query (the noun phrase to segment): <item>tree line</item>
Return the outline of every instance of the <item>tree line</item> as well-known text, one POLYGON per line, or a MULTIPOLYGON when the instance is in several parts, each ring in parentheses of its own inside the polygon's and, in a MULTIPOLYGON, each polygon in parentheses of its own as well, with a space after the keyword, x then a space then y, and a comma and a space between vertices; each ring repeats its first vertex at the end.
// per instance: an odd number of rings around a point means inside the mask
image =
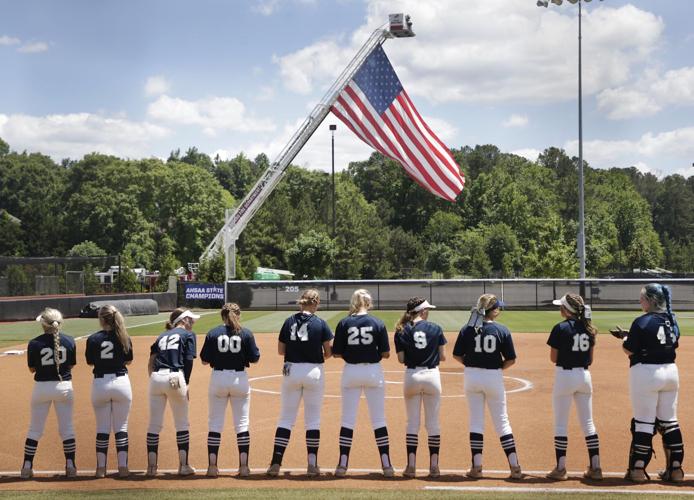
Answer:
MULTIPOLYGON (((577 159, 554 147, 547 148, 535 162, 501 151, 492 144, 451 150, 466 178, 466 187, 454 204, 438 199, 409 179, 399 165, 375 152, 365 161, 354 162, 336 176, 335 235, 333 229, 331 178, 328 173, 290 166, 283 180, 251 221, 238 242, 237 278, 249 279, 257 266, 289 269, 299 278, 389 278, 434 276, 449 277, 578 277, 576 251, 578 190, 577 159)), ((0 140, 0 255, 30 256, 120 254, 126 266, 160 270, 164 276, 179 266, 196 261, 223 223, 225 209, 235 207, 270 163, 264 153, 251 160, 241 153, 231 160, 214 159, 192 147, 184 153, 173 151, 167 159, 126 159, 95 153, 59 163, 40 153, 16 152, 0 140)), ((589 277, 659 267, 680 273, 694 271, 694 178, 671 175, 661 179, 633 168, 594 169, 585 163, 585 199, 586 266, 589 277)), ((201 278, 212 281, 223 280, 222 256, 201 264, 201 278)))

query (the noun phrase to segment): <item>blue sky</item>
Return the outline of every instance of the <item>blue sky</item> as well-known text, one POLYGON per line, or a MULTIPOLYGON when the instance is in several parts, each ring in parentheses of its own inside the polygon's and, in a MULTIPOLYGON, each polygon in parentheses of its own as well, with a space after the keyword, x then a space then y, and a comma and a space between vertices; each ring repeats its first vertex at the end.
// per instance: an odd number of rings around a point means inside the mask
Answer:
MULTIPOLYGON (((388 12, 411 13, 417 38, 387 41, 384 47, 409 94, 434 130, 451 147, 490 143, 533 159, 547 146, 558 146, 577 154, 576 52, 577 6, 567 3, 538 9, 534 0, 439 1, 197 0, 135 0, 102 1, 0 0, 0 136, 15 150, 41 151, 58 160, 97 151, 133 158, 167 156, 172 149, 194 146, 211 155, 232 156, 242 152, 251 157, 263 151, 273 158, 372 31, 387 20, 388 12)), ((694 63, 694 2, 679 0, 594 0, 584 8, 584 157, 591 165, 602 168, 632 166, 661 175, 672 173, 694 175, 694 63)), ((310 168, 330 169, 329 123, 336 123, 336 168, 367 158, 371 150, 330 116, 294 161, 310 168)))

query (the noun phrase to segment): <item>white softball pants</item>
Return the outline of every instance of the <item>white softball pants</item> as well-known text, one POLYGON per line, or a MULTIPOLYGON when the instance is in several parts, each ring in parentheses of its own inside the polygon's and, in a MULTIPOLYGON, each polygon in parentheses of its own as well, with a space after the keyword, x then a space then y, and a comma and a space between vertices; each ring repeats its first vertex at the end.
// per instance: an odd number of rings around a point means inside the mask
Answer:
POLYGON ((210 432, 222 433, 224 426, 226 407, 229 401, 231 406, 236 434, 248 431, 249 425, 250 397, 250 387, 246 371, 239 372, 231 370, 213 370, 208 391, 209 411, 208 425, 210 432))
POLYGON ((323 364, 305 363, 291 363, 289 375, 283 376, 282 387, 282 401, 278 426, 289 430, 293 429, 301 399, 304 399, 304 417, 306 430, 320 430, 320 414, 324 392, 324 369, 323 364))
POLYGON ((470 433, 484 434, 484 416, 485 402, 488 407, 496 433, 500 436, 504 436, 513 433, 508 417, 505 388, 501 369, 489 369, 470 367, 464 367, 464 390, 469 409, 470 433))
POLYGON ((421 407, 424 406, 425 426, 429 436, 440 435, 439 415, 441 395, 441 382, 439 368, 407 368, 404 377, 404 394, 407 416, 406 434, 418 434, 421 416, 421 407))
POLYGON ((71 381, 37 381, 34 386, 31 401, 31 421, 29 430, 27 434, 27 438, 38 441, 43 434, 48 413, 52 404, 54 404, 57 417, 59 433, 63 441, 74 438, 73 415, 73 387, 71 381))
POLYGON ((132 402, 132 391, 130 381, 127 374, 118 377, 114 374, 108 374, 100 378, 95 378, 92 385, 91 399, 96 419, 96 432, 106 434, 121 432, 127 432, 129 414, 132 402))
MULTIPOLYGON (((679 384, 678 367, 673 363, 659 365, 639 364, 630 367, 630 393, 634 417, 637 421, 654 423, 656 418, 660 420, 669 421, 677 420, 677 403, 679 384)), ((653 425, 637 424, 636 430, 642 432, 653 432, 653 425)))
POLYGON ((575 401, 579 422, 585 436, 593 436, 596 432, 592 414, 592 380, 590 371, 583 368, 575 368, 568 370, 555 366, 555 381, 553 389, 553 400, 555 436, 568 436, 568 422, 572 400, 575 401))
POLYGON ((151 374, 149 388, 150 409, 148 433, 153 434, 159 434, 163 427, 163 418, 167 400, 171 407, 174 419, 175 428, 177 432, 189 430, 187 388, 184 376, 182 372, 171 372, 165 369, 151 374), (178 387, 173 387, 170 380, 178 380, 178 387))
POLYGON ((352 364, 346 363, 341 377, 342 399, 342 426, 354 430, 360 397, 363 390, 366 398, 373 429, 377 429, 386 426, 385 415, 385 381, 381 363, 370 363, 352 364))

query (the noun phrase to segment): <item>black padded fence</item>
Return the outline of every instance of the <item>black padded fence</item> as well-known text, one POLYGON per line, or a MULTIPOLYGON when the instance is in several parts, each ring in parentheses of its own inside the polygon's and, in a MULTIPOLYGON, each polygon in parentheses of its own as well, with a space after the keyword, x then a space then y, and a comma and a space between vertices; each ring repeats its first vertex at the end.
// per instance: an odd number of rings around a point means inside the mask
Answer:
POLYGON ((360 288, 368 288, 374 300, 374 308, 382 310, 402 310, 410 297, 417 296, 424 297, 439 308, 449 310, 468 309, 474 305, 482 293, 493 293, 506 302, 508 309, 525 310, 552 308, 552 301, 567 293, 580 293, 594 309, 610 310, 639 310, 639 292, 646 283, 656 282, 669 285, 672 290, 674 310, 694 310, 694 279, 640 279, 624 279, 566 280, 556 279, 528 280, 346 280, 324 281, 229 281, 226 286, 226 301, 237 302, 243 309, 256 310, 292 310, 296 308, 296 300, 303 289, 317 288, 321 295, 321 308, 325 310, 347 310, 353 290, 360 288))

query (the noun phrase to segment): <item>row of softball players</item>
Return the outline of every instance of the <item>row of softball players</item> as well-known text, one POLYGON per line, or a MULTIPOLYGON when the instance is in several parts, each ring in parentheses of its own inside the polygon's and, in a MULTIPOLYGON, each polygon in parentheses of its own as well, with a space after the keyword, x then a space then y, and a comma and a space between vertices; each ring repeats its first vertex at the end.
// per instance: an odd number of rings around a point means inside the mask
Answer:
MULTIPOLYGON (((334 338, 326 323, 315 315, 321 300, 316 290, 306 290, 298 301, 301 310, 287 319, 280 332, 278 351, 285 358, 281 408, 268 475, 278 475, 299 405, 303 398, 308 459, 307 475, 318 475, 317 455, 320 439, 320 413, 324 389, 323 362, 331 355, 345 360, 342 382, 342 423, 339 436, 340 452, 335 476, 346 475, 359 397, 365 393, 385 477, 394 473, 389 456, 389 442, 384 413, 385 383, 379 360, 389 357, 388 335, 383 322, 367 313, 373 303, 367 290, 356 290, 351 300, 350 315, 338 323, 334 338)), ((472 466, 466 475, 472 478, 482 477, 484 406, 488 406, 502 446, 508 458, 512 479, 522 478, 507 410, 501 371, 512 365, 516 358, 510 331, 496 320, 504 304, 494 296, 489 294, 481 295, 467 325, 460 332, 452 356, 466 366, 465 390, 470 412, 470 439, 472 466)), ((548 341, 556 368, 554 392, 556 467, 547 477, 559 480, 566 479, 567 422, 571 401, 575 401, 588 448, 589 464, 584 477, 600 480, 599 444, 592 418, 592 386, 589 372, 596 332, 590 321, 590 309, 578 295, 568 294, 556 301, 565 320, 554 327, 548 341)), ((651 418, 645 408, 653 407, 652 427, 661 430, 669 464, 660 477, 673 481, 682 480, 683 446, 676 418, 677 380, 673 383, 674 351, 679 332, 671 307, 668 288, 650 284, 641 291, 641 303, 645 314, 634 321, 624 348, 632 365, 665 372, 666 387, 635 398, 635 384, 632 379, 632 400, 636 417, 651 418), (666 327, 667 339, 649 347, 651 330, 660 337, 661 326, 666 327)), ((438 418, 441 392, 438 364, 445 359, 442 328, 428 320, 428 311, 436 307, 421 298, 412 298, 396 328, 395 343, 399 361, 406 365, 404 392, 408 422, 406 440, 408 462, 403 475, 414 477, 417 440, 422 405, 424 410, 429 449, 429 475, 437 478, 440 435, 438 418)), ((209 391, 208 476, 218 475, 216 462, 227 401, 231 400, 239 450, 239 474, 248 476, 248 421, 250 390, 244 368, 260 358, 251 333, 239 324, 240 311, 235 304, 227 304, 222 311, 223 325, 208 332, 201 354, 202 361, 214 369, 209 391)), ((195 353, 195 339, 191 329, 198 316, 182 308, 173 312, 166 331, 152 344, 150 362, 150 424, 147 435, 149 476, 156 474, 158 439, 166 400, 170 400, 176 425, 180 461, 179 474, 194 474, 187 461, 188 450, 187 389, 195 353)), ((119 334, 117 311, 105 308, 100 313, 102 331, 89 337, 86 360, 95 366, 94 405, 99 420, 96 392, 107 393, 95 383, 99 378, 118 379, 132 355, 127 335, 119 334), (118 361, 117 371, 109 373, 94 360, 104 353, 118 361), (109 334, 122 339, 117 349, 109 334), (117 319, 110 322, 109 310, 117 319)), ((627 478, 639 482, 650 459, 642 432, 637 431, 647 420, 632 422, 632 444, 627 478)), ((118 427, 114 403, 114 428, 121 475, 127 475, 127 410, 124 427, 118 427)), ((63 422, 68 422, 55 401, 66 450, 67 474, 74 473, 74 433, 63 432, 63 422)), ((37 442, 33 413, 22 476, 29 477, 37 442)), ((104 474, 109 428, 97 434, 97 476, 104 474)), ((39 316, 57 351, 64 336, 51 331, 50 310, 39 316)), ((33 340, 48 346, 46 335, 33 340)))

